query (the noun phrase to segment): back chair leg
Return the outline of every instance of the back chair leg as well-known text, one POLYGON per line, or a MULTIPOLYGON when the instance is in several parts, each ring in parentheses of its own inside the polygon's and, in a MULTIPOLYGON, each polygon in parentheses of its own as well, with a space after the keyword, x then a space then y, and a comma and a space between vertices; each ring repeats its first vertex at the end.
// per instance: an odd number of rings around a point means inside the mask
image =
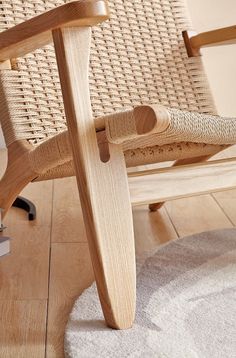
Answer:
POLYGON ((155 212, 159 210, 164 204, 164 202, 160 203, 149 204, 149 209, 151 212, 155 212))
POLYGON ((63 95, 69 135, 72 148, 75 169, 92 262, 99 295, 104 315, 107 323, 110 327, 118 329, 126 329, 131 327, 134 319, 135 311, 136 282, 134 239, 131 204, 130 200, 127 175, 124 157, 121 147, 117 145, 109 145, 109 155, 103 155, 104 163, 101 159, 90 102, 88 79, 89 55, 91 32, 90 28, 68 28, 53 30, 53 36, 63 95))

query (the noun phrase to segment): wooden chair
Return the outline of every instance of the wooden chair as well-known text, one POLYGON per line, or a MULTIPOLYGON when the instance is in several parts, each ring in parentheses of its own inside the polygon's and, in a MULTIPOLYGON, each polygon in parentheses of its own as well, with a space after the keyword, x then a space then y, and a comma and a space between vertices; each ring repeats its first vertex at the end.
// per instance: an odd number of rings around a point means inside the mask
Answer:
POLYGON ((199 53, 200 47, 236 40, 235 27, 194 35, 183 2, 179 0, 109 0, 110 14, 105 0, 84 0, 71 2, 60 0, 4 0, 0 7, 0 56, 1 82, 0 117, 8 152, 8 164, 5 174, 0 182, 0 206, 5 214, 21 190, 30 182, 76 175, 98 291, 106 322, 110 327, 122 329, 132 327, 135 313, 135 255, 131 205, 152 204, 151 209, 157 209, 157 204, 170 199, 234 187, 236 183, 234 172, 236 168, 236 158, 220 161, 202 162, 207 158, 236 142, 235 119, 217 117, 199 53), (156 163, 163 161, 176 161, 177 166, 157 170, 137 171, 135 166, 156 163), (133 168, 127 176, 127 167, 133 168))

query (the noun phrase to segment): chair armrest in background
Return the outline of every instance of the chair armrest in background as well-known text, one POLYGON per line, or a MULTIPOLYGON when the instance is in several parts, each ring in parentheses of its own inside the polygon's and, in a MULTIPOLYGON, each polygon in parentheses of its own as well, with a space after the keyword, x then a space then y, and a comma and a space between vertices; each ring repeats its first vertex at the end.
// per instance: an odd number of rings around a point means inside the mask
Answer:
POLYGON ((20 57, 52 42, 52 30, 65 27, 90 26, 95 25, 109 18, 109 12, 107 4, 105 0, 82 0, 76 1, 66 4, 35 17, 12 28, 1 33, 0 34, 0 62, 2 62, 12 58, 20 57))
POLYGON ((195 57, 200 56, 200 49, 204 47, 210 47, 214 46, 232 44, 236 44, 236 26, 229 26, 231 27, 222 28, 210 31, 197 34, 192 31, 184 31, 183 36, 188 55, 190 57, 195 57))

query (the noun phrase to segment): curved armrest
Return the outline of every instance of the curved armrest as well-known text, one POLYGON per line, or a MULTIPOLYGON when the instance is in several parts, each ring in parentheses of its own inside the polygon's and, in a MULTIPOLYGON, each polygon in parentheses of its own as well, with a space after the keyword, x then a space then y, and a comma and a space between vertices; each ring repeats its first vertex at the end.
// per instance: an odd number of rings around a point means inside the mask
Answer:
POLYGON ((52 42, 52 30, 65 27, 90 26, 97 24, 109 18, 109 13, 107 4, 105 0, 81 0, 71 2, 54 9, 43 14, 35 17, 10 29, 0 33, 0 62, 13 58, 24 56, 24 55, 52 42))
POLYGON ((192 31, 184 31, 183 36, 188 55, 189 57, 193 57, 200 56, 200 49, 203 47, 209 47, 223 45, 232 44, 236 44, 236 26, 229 26, 231 27, 222 28, 210 31, 197 34, 192 31))
MULTIPOLYGON (((201 143, 219 145, 229 145, 236 144, 236 118, 229 118, 194 112, 190 112, 186 111, 167 107, 157 104, 143 105, 136 107, 132 110, 118 113, 103 117, 108 142, 117 144, 121 144, 130 141, 134 141, 134 146, 129 145, 129 149, 148 146, 153 145, 161 145, 184 142, 201 143), (155 138, 155 143, 151 142, 152 138, 155 138)), ((101 126, 101 119, 96 124, 97 128, 101 126)))

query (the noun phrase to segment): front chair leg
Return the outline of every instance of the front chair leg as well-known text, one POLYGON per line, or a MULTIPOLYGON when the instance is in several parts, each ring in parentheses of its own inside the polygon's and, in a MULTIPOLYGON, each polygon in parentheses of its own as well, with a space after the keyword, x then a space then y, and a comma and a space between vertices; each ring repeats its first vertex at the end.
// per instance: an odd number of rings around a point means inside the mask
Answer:
POLYGON ((99 295, 104 315, 107 323, 111 328, 124 329, 131 327, 134 319, 135 311, 136 281, 134 239, 131 207, 125 161, 121 147, 116 145, 109 145, 109 151, 110 159, 105 163, 101 161, 90 102, 88 79, 89 55, 91 32, 90 28, 69 28, 53 30, 53 36, 63 95, 69 135, 72 148, 75 169, 81 201, 92 262, 99 295))

